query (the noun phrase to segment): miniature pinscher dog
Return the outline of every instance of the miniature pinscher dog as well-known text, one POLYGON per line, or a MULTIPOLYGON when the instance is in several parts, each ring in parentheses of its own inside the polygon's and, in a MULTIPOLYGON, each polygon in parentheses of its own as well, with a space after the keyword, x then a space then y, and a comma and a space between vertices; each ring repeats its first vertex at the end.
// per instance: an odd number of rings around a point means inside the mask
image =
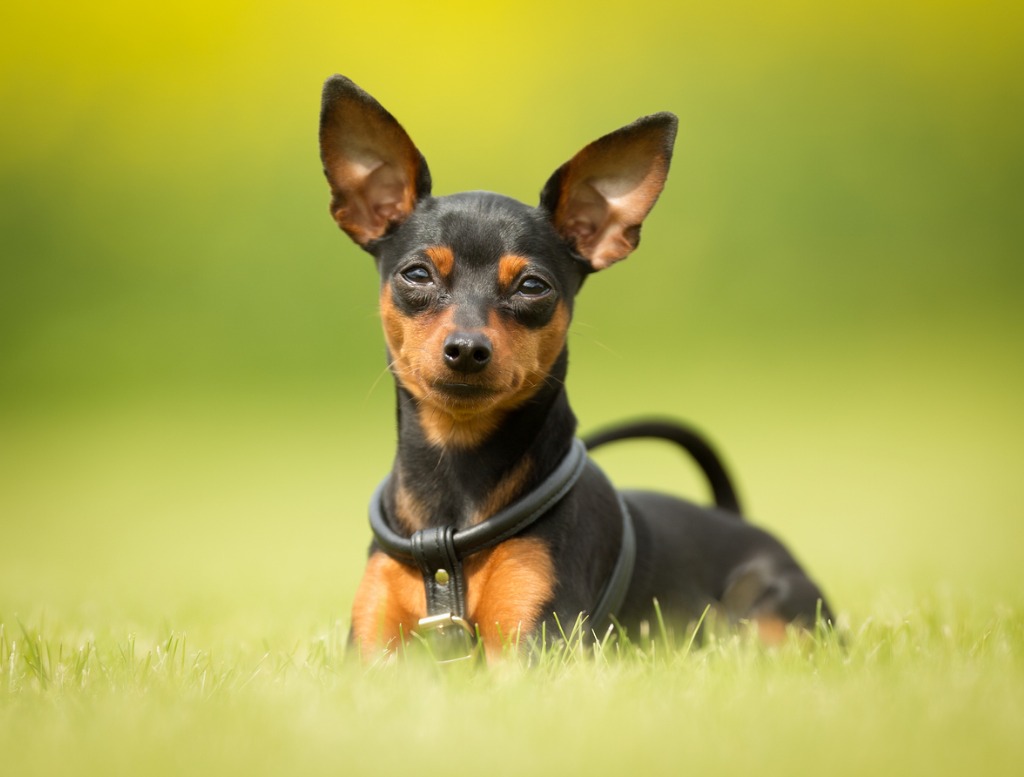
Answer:
MULTIPOLYGON (((678 121, 670 112, 645 116, 589 144, 549 177, 536 208, 495 193, 473 192, 433 197, 428 164, 399 123, 371 96, 343 76, 333 76, 324 84, 320 125, 321 158, 331 193, 330 211, 339 228, 374 258, 380 277, 379 304, 389 366, 396 382, 398 443, 393 470, 374 498, 375 537, 352 610, 352 639, 363 656, 394 646, 406 635, 429 629, 432 616, 469 629, 492 658, 518 637, 554 638, 583 615, 593 632, 614 621, 629 633, 655 616, 655 599, 663 618, 685 623, 696 621, 709 605, 731 619, 753 621, 774 632, 792 622, 809 626, 831 616, 821 592, 780 542, 742 519, 728 498, 711 508, 653 492, 617 492, 581 449, 566 392, 567 336, 575 297, 587 277, 626 258, 638 245, 642 223, 664 188, 678 121)), ((702 441, 678 429, 679 443, 692 450, 702 441)), ((649 436, 673 437, 674 431, 647 429, 649 436)), ((721 469, 710 453, 704 469, 721 469)))

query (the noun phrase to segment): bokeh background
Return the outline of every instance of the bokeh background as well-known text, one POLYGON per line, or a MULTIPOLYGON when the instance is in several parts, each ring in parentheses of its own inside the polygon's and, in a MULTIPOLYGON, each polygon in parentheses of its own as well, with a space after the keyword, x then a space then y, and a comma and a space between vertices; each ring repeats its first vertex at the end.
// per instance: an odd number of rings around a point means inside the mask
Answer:
MULTIPOLYGON (((315 142, 320 84, 334 71, 353 77, 401 120, 431 164, 437 193, 491 188, 533 203, 547 175, 585 143, 643 114, 672 109, 682 121, 671 177, 635 255, 586 284, 571 335, 570 393, 584 430, 640 414, 688 418, 711 434, 727 455, 755 518, 784 536, 852 624, 895 615, 925 598, 987 608, 1021 605, 1024 280, 1024 28, 1020 4, 987 2, 593 2, 279 3, 182 0, 172 6, 117 2, 40 4, 17 0, 4 10, 0 41, 0 616, 36 623, 57 619, 90 630, 169 627, 206 640, 286 642, 346 618, 367 543, 365 502, 394 452, 393 398, 375 312, 376 280, 371 261, 332 225, 315 142)), ((702 482, 671 449, 630 444, 601 456, 613 479, 706 497, 702 482)))

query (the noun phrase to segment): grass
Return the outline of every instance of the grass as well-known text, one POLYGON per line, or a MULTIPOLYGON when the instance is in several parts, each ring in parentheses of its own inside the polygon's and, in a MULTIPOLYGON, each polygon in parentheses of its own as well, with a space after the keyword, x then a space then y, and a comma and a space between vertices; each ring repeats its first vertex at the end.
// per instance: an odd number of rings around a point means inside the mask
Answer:
POLYGON ((633 643, 612 638, 588 650, 578 643, 509 657, 491 670, 444 669, 413 658, 385 665, 346 660, 343 624, 327 624, 322 634, 298 640, 289 648, 196 645, 183 632, 88 636, 55 624, 36 626, 5 622, 1 625, 0 760, 8 774, 232 773, 301 774, 439 772, 455 762, 488 774, 511 774, 534 768, 546 773, 687 772, 792 774, 826 769, 831 773, 1017 774, 1024 755, 1019 733, 1024 714, 1024 620, 1018 607, 980 615, 976 607, 940 601, 922 604, 915 612, 864 622, 841 638, 830 632, 793 636, 779 647, 765 648, 748 632, 714 630, 704 645, 691 649, 689 635, 659 632, 633 643))

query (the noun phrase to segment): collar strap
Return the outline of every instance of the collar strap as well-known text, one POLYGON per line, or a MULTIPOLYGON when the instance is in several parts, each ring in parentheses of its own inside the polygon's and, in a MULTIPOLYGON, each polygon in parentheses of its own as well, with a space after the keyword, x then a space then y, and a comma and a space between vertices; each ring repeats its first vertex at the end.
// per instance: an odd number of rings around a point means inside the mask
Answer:
MULTIPOLYGON (((474 526, 461 530, 450 527, 450 551, 457 560, 494 546, 526 529, 540 518, 568 493, 582 473, 588 460, 585 445, 578 439, 574 439, 569 451, 552 473, 536 488, 509 506, 474 526)), ((387 524, 383 506, 383 495, 391 480, 390 475, 380 483, 371 499, 369 509, 370 524, 377 544, 389 555, 408 564, 417 564, 413 538, 403 537, 387 524)))
MULTIPOLYGON (((425 637, 432 632, 440 638, 430 642, 440 653, 437 657, 447 661, 471 658, 478 652, 473 630, 466 620, 466 585, 462 562, 467 556, 494 546, 518 534, 541 518, 569 492, 589 463, 586 448, 580 440, 574 439, 569 451, 552 473, 536 488, 493 516, 467 529, 457 530, 451 525, 419 530, 406 539, 387 524, 383 503, 383 496, 390 482, 390 475, 379 484, 370 502, 370 522, 376 543, 392 558, 420 569, 425 585, 427 617, 420 620, 418 627, 425 637)), ((614 568, 589 616, 591 630, 605 629, 625 599, 632 577, 636 554, 635 532, 630 514, 620 494, 616 491, 622 517, 622 531, 620 549, 614 568)), ((592 469, 607 482, 603 472, 591 463, 592 469)))
MULTIPOLYGON (((599 641, 612 625, 617 625, 616 617, 625 600, 632 580, 637 551, 635 530, 631 515, 621 493, 616 490, 622 521, 622 530, 619 553, 612 571, 604 586, 595 606, 588 614, 588 627, 599 641)), ((607 480, 600 468, 594 467, 601 477, 607 480)))

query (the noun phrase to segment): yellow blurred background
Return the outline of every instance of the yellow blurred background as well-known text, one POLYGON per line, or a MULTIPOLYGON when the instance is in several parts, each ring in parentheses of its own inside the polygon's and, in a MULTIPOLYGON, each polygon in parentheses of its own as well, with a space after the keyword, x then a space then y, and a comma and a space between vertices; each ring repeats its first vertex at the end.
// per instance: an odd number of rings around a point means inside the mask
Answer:
MULTIPOLYGON (((584 429, 640 414, 689 418, 712 435, 730 460, 755 518, 782 535, 854 621, 929 595, 1021 604, 1024 281, 1024 29, 1020 4, 975 2, 685 2, 351 3, 181 2, 171 7, 122 2, 32 4, 18 0, 3 13, 0 52, 0 616, 59 617, 88 626, 131 621, 267 638, 345 618, 367 541, 365 501, 393 453, 392 393, 378 330, 373 264, 332 225, 315 142, 320 84, 334 71, 351 76, 398 117, 429 161, 437 194, 490 188, 533 203, 548 174, 589 141, 646 113, 671 109, 682 121, 671 176, 634 257, 587 282, 572 331, 570 393, 584 429)), ((703 485, 670 451, 627 445, 600 458, 615 480, 703 496, 703 485)))

